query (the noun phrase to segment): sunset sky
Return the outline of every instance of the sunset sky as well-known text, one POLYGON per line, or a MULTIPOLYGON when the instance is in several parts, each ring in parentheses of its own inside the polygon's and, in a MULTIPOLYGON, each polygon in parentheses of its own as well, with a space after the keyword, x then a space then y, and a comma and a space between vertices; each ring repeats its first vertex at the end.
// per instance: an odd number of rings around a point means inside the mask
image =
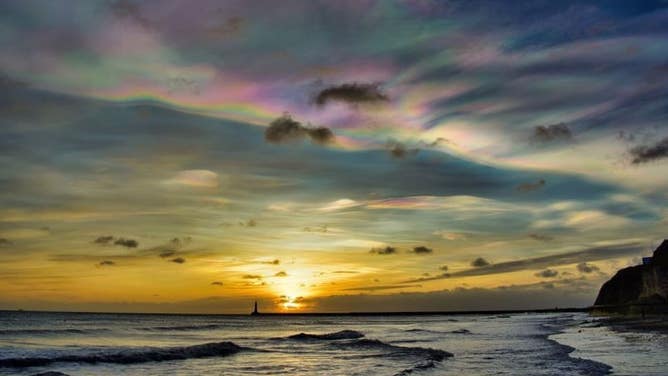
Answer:
POLYGON ((389 311, 534 308, 591 305, 601 284, 619 268, 636 263, 668 234, 668 3, 664 1, 296 1, 133 0, 103 1, 5 0, 0 3, 0 309, 246 313, 257 298, 263 311, 389 311))

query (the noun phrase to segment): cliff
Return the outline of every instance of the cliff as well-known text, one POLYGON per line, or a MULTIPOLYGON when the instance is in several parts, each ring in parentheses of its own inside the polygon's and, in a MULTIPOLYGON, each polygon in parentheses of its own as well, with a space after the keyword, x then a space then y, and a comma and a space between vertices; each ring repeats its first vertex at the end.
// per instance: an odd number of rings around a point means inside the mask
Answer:
POLYGON ((668 240, 664 240, 662 244, 655 250, 651 261, 647 264, 639 265, 626 268, 620 270, 608 281, 602 287, 595 302, 595 306, 611 306, 652 305, 663 306, 668 304, 668 240))

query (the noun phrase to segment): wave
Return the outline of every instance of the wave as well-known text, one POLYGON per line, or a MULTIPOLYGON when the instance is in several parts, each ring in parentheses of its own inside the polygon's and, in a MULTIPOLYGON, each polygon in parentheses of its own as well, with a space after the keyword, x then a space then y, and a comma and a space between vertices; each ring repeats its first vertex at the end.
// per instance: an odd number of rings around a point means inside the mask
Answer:
POLYGON ((12 358, 0 359, 0 367, 11 368, 21 368, 47 365, 60 362, 70 362, 94 364, 99 363, 130 364, 191 359, 197 358, 218 357, 232 355, 249 348, 241 347, 231 342, 214 342, 190 346, 159 348, 126 349, 110 353, 97 353, 78 355, 59 355, 51 357, 34 357, 12 358))
POLYGON ((98 332, 103 331, 109 330, 100 328, 98 329, 0 329, 0 336, 9 335, 38 335, 61 334, 82 334, 98 332))
POLYGON ((301 333, 293 335, 287 337, 288 339, 297 340, 334 340, 353 339, 357 339, 366 336, 362 333, 357 331, 351 330, 342 330, 340 331, 331 333, 319 334, 315 334, 301 333))
POLYGON ((370 339, 356 339, 356 340, 345 342, 333 342, 330 346, 340 349, 373 350, 379 350, 384 352, 381 356, 386 357, 395 358, 399 357, 416 359, 418 361, 413 366, 401 371, 395 375, 400 376, 407 375, 416 371, 435 367, 437 363, 442 361, 447 358, 455 356, 451 353, 443 350, 419 347, 408 347, 392 345, 378 340, 370 339))
POLYGON ((44 372, 32 375, 33 376, 71 376, 64 373, 55 371, 46 371, 48 372, 44 372))
POLYGON ((427 329, 409 329, 405 330, 405 332, 418 333, 441 334, 468 334, 472 333, 467 329, 465 329, 461 328, 463 329, 458 329, 450 331, 439 331, 427 329))
POLYGON ((138 330, 147 331, 186 331, 207 330, 218 329, 223 328, 228 326, 220 324, 204 324, 202 325, 198 325, 176 326, 161 326, 141 328, 137 328, 138 330))

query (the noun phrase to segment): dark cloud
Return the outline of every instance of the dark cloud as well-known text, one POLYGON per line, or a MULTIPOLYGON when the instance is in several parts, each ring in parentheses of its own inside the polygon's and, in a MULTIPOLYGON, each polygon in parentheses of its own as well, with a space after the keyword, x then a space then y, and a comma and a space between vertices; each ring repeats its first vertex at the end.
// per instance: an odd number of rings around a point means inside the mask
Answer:
POLYGON ((463 277, 498 274, 524 270, 533 270, 568 264, 583 263, 590 267, 594 266, 585 262, 588 262, 630 256, 638 256, 645 249, 645 245, 635 242, 606 246, 592 247, 577 251, 533 258, 498 263, 482 267, 478 267, 453 273, 447 276, 441 276, 404 281, 408 283, 420 281, 435 280, 451 277, 463 277))
POLYGON ((261 279, 264 278, 260 275, 247 274, 242 277, 244 279, 261 279))
POLYGON ((307 128, 307 133, 310 138, 314 142, 318 144, 326 144, 331 143, 334 139, 334 134, 329 128, 325 127, 316 127, 312 128, 307 128))
POLYGON ((412 155, 416 155, 420 150, 416 148, 408 149, 403 143, 395 141, 390 141, 385 145, 390 154, 394 158, 401 159, 412 155))
POLYGON ((213 281, 215 282, 211 282, 211 285, 218 286, 223 286, 223 282, 217 281, 213 281))
POLYGON ((551 269, 546 269, 539 272, 535 273, 535 276, 543 278, 553 278, 559 275, 558 271, 551 269))
POLYGON ((271 122, 265 131, 265 141, 275 144, 300 141, 307 137, 313 142, 319 144, 328 144, 334 140, 334 134, 329 128, 323 127, 314 127, 310 125, 305 125, 291 118, 290 114, 285 114, 271 122))
POLYGON ((536 182, 522 183, 515 188, 519 191, 524 192, 528 192, 535 191, 539 189, 544 187, 546 185, 546 181, 544 179, 540 179, 536 182))
POLYGON ((490 262, 481 257, 479 257, 477 258, 471 262, 471 266, 478 268, 485 267, 491 265, 490 262))
POLYGON ((266 261, 262 261, 260 262, 261 264, 278 265, 280 264, 280 260, 278 259, 273 259, 275 260, 266 261))
POLYGON ((416 246, 418 247, 414 247, 412 252, 416 254, 429 254, 433 253, 433 249, 423 246, 416 246))
POLYGON ((344 289, 344 291, 367 291, 386 290, 406 288, 418 288, 423 286, 419 284, 398 284, 396 285, 391 285, 369 286, 364 286, 360 287, 348 288, 344 289))
POLYGON ((381 255, 389 255, 396 254, 398 250, 394 247, 390 246, 386 246, 386 247, 379 248, 375 248, 370 250, 370 253, 381 255))
POLYGON ((114 241, 114 245, 117 245, 122 246, 128 248, 134 248, 138 247, 139 243, 136 240, 132 239, 119 238, 114 241))
POLYGON ((587 263, 588 262, 583 262, 578 264, 577 265, 577 270, 583 273, 589 274, 600 270, 596 265, 587 263))
POLYGON ((250 220, 239 222, 239 225, 243 227, 256 227, 257 225, 257 221, 253 219, 248 219, 250 220))
POLYGON ((439 270, 446 272, 449 269, 447 265, 443 265, 439 267, 439 270))
POLYGON ((532 239, 540 241, 547 242, 554 240, 555 239, 551 236, 545 234, 531 233, 528 236, 532 239))
POLYGON ((97 265, 101 267, 106 266, 113 266, 117 264, 113 261, 109 260, 104 260, 100 262, 97 265))
POLYGON ((13 244, 14 243, 5 238, 0 238, 0 247, 5 246, 9 246, 13 244))
POLYGON ((323 106, 332 101, 343 102, 351 104, 369 104, 380 103, 389 101, 389 97, 381 90, 379 84, 359 83, 350 83, 327 87, 322 90, 313 98, 313 102, 319 106, 323 106))
POLYGON ((101 237, 96 238, 93 242, 97 244, 102 244, 104 245, 112 243, 112 242, 114 239, 114 237, 112 236, 99 236, 101 237))
POLYGON ((186 259, 182 257, 176 257, 178 258, 171 259, 170 262, 176 263, 178 264, 182 264, 186 262, 186 259))
POLYGON ((93 243, 103 245, 114 245, 121 246, 129 248, 134 248, 138 247, 139 243, 134 239, 116 238, 113 236, 100 236, 93 241, 93 243))
POLYGON ((654 144, 650 145, 641 145, 631 148, 629 152, 632 158, 631 164, 641 164, 653 161, 660 159, 668 158, 668 137, 666 137, 654 144))
POLYGON ((289 275, 284 271, 280 271, 276 273, 275 272, 274 277, 286 277, 289 275))
POLYGON ((564 123, 555 124, 544 126, 537 126, 533 129, 533 133, 531 137, 530 136, 530 141, 535 144, 544 144, 560 142, 567 142, 573 140, 573 135, 569 127, 564 123))

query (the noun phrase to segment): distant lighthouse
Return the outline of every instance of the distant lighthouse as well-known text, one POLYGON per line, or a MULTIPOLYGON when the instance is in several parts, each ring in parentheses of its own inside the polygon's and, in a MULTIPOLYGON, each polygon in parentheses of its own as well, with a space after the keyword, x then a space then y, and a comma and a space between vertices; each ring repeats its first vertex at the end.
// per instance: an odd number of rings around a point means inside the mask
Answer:
POLYGON ((254 308, 252 312, 251 311, 251 315, 258 315, 260 314, 258 310, 258 304, 256 300, 254 303, 254 308))

